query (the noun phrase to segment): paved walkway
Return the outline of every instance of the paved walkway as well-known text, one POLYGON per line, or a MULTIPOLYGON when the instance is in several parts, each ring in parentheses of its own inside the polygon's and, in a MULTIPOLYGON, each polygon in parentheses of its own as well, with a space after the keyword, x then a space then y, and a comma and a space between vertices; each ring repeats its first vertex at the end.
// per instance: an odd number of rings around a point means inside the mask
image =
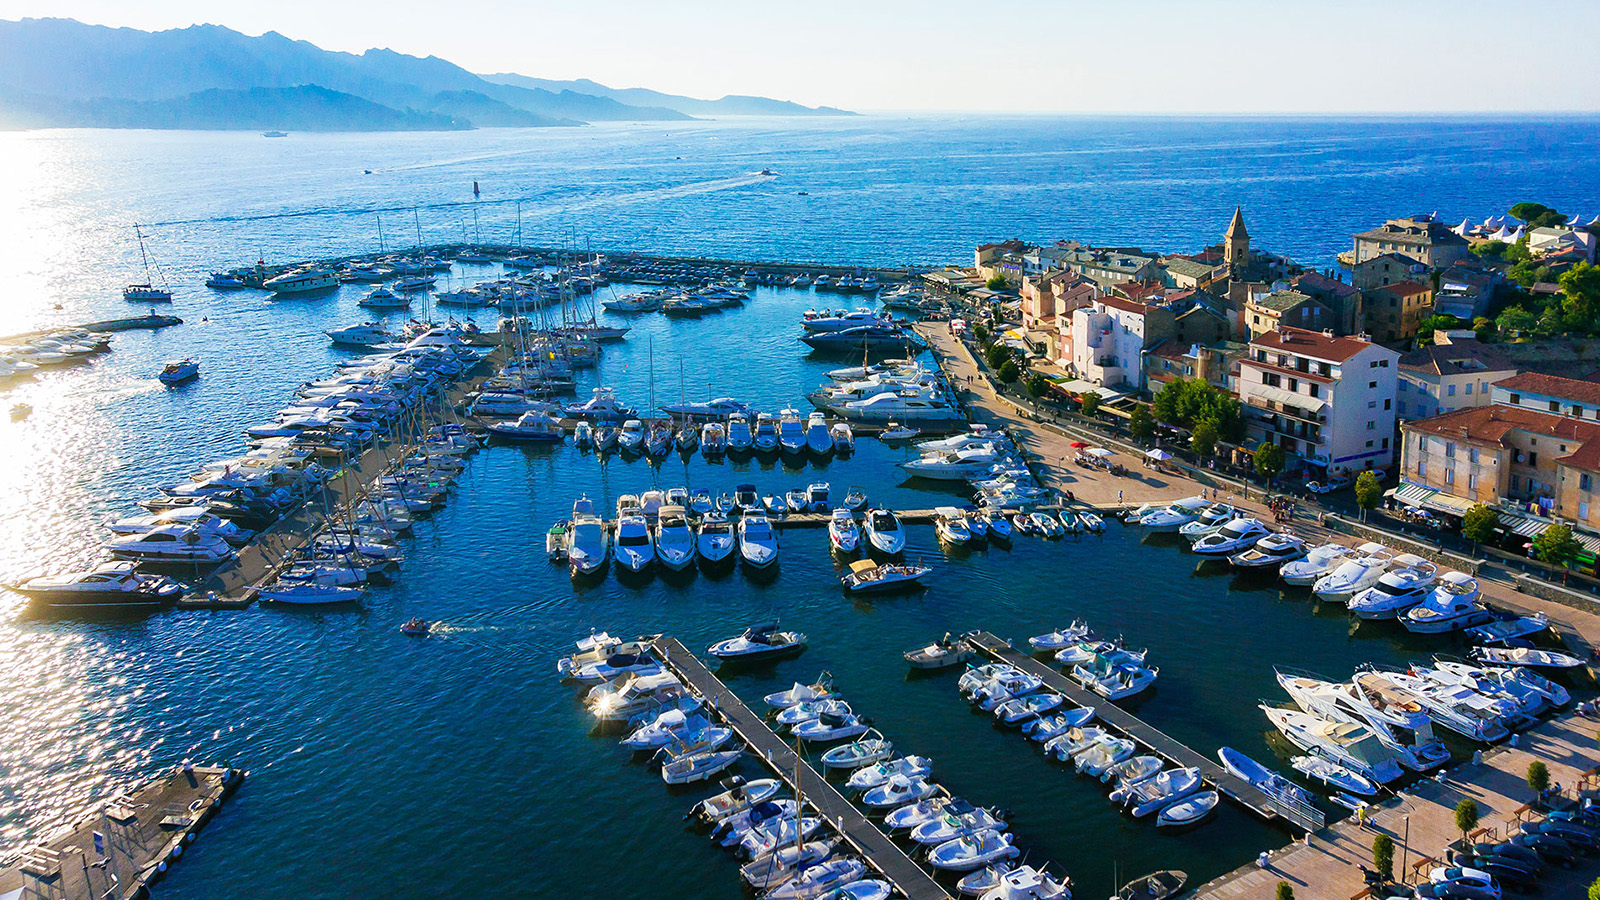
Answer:
MULTIPOLYGON (((961 340, 949 332, 944 322, 928 321, 917 326, 954 386, 961 392, 972 421, 1007 429, 1035 463, 1034 470, 1044 486, 1073 493, 1076 503, 1111 509, 1199 495, 1203 491, 1217 491, 1221 500, 1243 508, 1269 522, 1272 514, 1259 500, 1242 496, 1236 483, 1201 472, 1191 475, 1180 469, 1157 470, 1144 465, 1140 449, 1080 425, 1043 422, 1020 413, 1013 402, 1000 396, 961 340), (1117 452, 1111 461, 1121 463, 1128 472, 1123 477, 1071 463, 1077 451, 1069 445, 1076 439, 1117 452)), ((1564 632, 1569 646, 1579 650, 1600 645, 1600 605, 1594 610, 1581 609, 1517 592, 1511 571, 1491 564, 1477 575, 1484 598, 1495 605, 1522 613, 1543 613, 1564 632)), ((1303 514, 1286 527, 1315 543, 1330 541, 1352 544, 1364 539, 1319 525, 1312 516, 1303 514)))
MULTIPOLYGON (((1474 798, 1480 810, 1480 827, 1489 829, 1481 840, 1499 840, 1515 829, 1517 816, 1532 817, 1525 804, 1533 797, 1524 779, 1529 762, 1542 759, 1550 769, 1552 782, 1570 788, 1578 783, 1582 774, 1600 765, 1595 738, 1597 723, 1570 714, 1520 734, 1517 747, 1503 746, 1487 752, 1481 763, 1464 765, 1447 773, 1444 781, 1422 780, 1380 807, 1364 829, 1352 817, 1272 854, 1267 869, 1249 865, 1197 889, 1194 900, 1254 900, 1274 897, 1278 881, 1290 882, 1298 900, 1343 900, 1361 893, 1365 885, 1358 865, 1371 866, 1371 844, 1379 832, 1389 834, 1396 842, 1395 875, 1416 883, 1460 834, 1454 827, 1454 808, 1463 798, 1474 798)), ((1541 885, 1541 897, 1584 897, 1584 887, 1600 875, 1600 860, 1585 858, 1571 871, 1549 866, 1541 885)))

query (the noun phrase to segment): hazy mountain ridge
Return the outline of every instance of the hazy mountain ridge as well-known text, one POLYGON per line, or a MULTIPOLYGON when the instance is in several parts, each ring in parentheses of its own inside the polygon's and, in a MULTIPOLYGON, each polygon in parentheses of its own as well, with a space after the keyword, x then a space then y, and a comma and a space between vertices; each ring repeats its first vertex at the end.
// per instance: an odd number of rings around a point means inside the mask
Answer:
POLYGON ((660 92, 645 88, 611 88, 588 79, 566 80, 541 79, 512 73, 497 73, 480 76, 491 82, 552 91, 564 90, 610 98, 627 104, 649 104, 692 115, 813 116, 855 116, 853 112, 826 106, 810 107, 790 101, 743 95, 728 95, 716 100, 706 100, 660 92))
POLYGON ((375 130, 492 127, 574 126, 599 121, 673 121, 693 118, 684 107, 705 103, 704 111, 728 114, 815 114, 808 107, 762 98, 728 98, 703 102, 642 89, 615 91, 592 82, 557 82, 511 76, 480 77, 446 60, 374 49, 358 54, 331 51, 272 32, 254 38, 215 24, 156 32, 88 25, 68 19, 0 20, 0 128, 68 126, 179 128, 297 128, 303 130, 375 130), (770 113, 735 112, 729 100, 738 99, 747 109, 770 108, 770 113), (238 105, 231 125, 226 97, 238 105))

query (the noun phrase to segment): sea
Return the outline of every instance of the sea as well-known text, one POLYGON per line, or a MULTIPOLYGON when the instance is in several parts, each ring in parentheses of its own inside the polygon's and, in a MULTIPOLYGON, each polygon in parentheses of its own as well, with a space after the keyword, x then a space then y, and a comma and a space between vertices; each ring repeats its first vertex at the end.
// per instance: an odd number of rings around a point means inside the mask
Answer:
MULTIPOLYGON (((1291 839, 1229 804, 1198 830, 1170 835, 1112 809, 1098 783, 1075 776, 961 701, 952 675, 910 676, 900 654, 947 633, 982 627, 1018 640, 1080 619, 1145 649, 1162 674, 1137 714, 1208 755, 1226 744, 1285 769, 1288 752, 1256 705, 1282 701, 1273 666, 1291 665, 1342 679, 1361 663, 1398 664, 1455 645, 1349 620, 1293 591, 1198 560, 1173 540, 1112 526, 1104 536, 945 553, 927 526, 912 526, 908 556, 933 566, 924 593, 868 602, 843 596, 822 530, 785 530, 777 577, 756 581, 738 573, 575 585, 543 555, 543 533, 584 494, 608 509, 619 494, 678 485, 721 492, 747 481, 770 493, 824 481, 903 509, 962 501, 950 488, 904 478, 905 451, 862 440, 854 457, 822 465, 672 457, 660 466, 557 448, 491 447, 475 457, 444 508, 407 537, 401 577, 349 610, 175 611, 131 619, 53 619, 0 591, 0 848, 15 852, 113 790, 187 760, 245 767, 247 783, 158 890, 170 898, 263 894, 416 897, 739 896, 738 862, 683 825, 682 816, 709 788, 668 789, 649 767, 594 730, 575 689, 555 679, 555 661, 589 630, 673 634, 696 650, 756 622, 777 621, 810 637, 802 656, 727 676, 747 702, 825 672, 902 752, 932 757, 936 779, 973 803, 1002 808, 1030 863, 1051 862, 1091 897, 1148 870, 1178 867, 1203 882, 1291 839), (426 640, 397 632, 413 616, 442 623, 426 640)), ((880 116, 842 119, 748 120, 425 134, 260 134, 68 130, 0 133, 0 253, 6 334, 145 312, 119 289, 150 276, 173 287, 182 327, 118 334, 113 351, 87 364, 0 385, 0 407, 31 404, 27 418, 0 417, 0 582, 71 569, 97 559, 106 521, 139 512, 135 502, 207 463, 245 450, 241 428, 268 418, 302 385, 348 358, 322 332, 368 319, 355 286, 315 299, 274 301, 258 291, 212 292, 201 283, 213 269, 466 242, 870 266, 962 264, 978 242, 1016 237, 1192 252, 1217 241, 1237 205, 1256 245, 1326 268, 1355 232, 1410 212, 1479 220, 1528 199, 1588 218, 1600 212, 1600 119, 1198 119, 880 116), (166 359, 198 358, 201 378, 174 390, 154 378, 166 359)), ((805 309, 842 302, 801 289, 759 288, 745 308, 690 321, 641 316, 579 389, 608 384, 636 406, 731 395, 770 411, 797 405, 842 361, 808 354, 796 338, 805 309)), ((456 267, 452 287, 494 276, 497 267, 456 267)), ((492 329, 495 312, 469 314, 492 329)))

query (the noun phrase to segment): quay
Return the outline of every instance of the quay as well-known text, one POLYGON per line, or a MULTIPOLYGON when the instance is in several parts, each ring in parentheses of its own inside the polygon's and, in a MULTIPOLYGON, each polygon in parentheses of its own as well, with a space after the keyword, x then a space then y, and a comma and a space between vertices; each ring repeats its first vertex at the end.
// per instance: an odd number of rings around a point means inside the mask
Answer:
POLYGON ((47 337, 64 332, 81 330, 90 332, 105 333, 144 329, 154 330, 183 324, 183 320, 177 316, 151 314, 147 315, 100 321, 77 325, 67 325, 55 326, 0 338, 0 344, 22 343, 39 338, 47 337))
MULTIPOLYGON (((221 609, 243 609, 255 601, 255 587, 292 563, 297 552, 310 544, 326 517, 326 510, 342 508, 359 501, 375 479, 384 473, 397 460, 396 446, 400 439, 390 438, 366 450, 359 459, 345 464, 340 473, 293 510, 261 532, 232 559, 211 572, 189 595, 178 601, 178 608, 221 609)), ((503 358, 503 351, 494 351, 471 370, 475 374, 454 386, 444 400, 442 409, 454 409, 465 395, 486 377, 485 372, 496 371, 503 358)))
POLYGON ((135 790, 121 792, 104 805, 91 810, 38 845, 26 849, 0 871, 0 897, 63 900, 126 900, 147 895, 149 886, 164 875, 245 778, 244 771, 228 767, 196 767, 185 765, 135 790))
POLYGON ((664 664, 705 700, 707 706, 792 788, 796 790, 848 842, 869 866, 877 870, 907 900, 950 900, 950 893, 944 889, 802 758, 696 657, 675 638, 665 637, 656 639, 653 648, 664 664), (801 786, 795 784, 796 776, 803 771, 801 786))
POLYGON ((1007 642, 984 630, 968 637, 976 647, 997 661, 1013 666, 1041 679, 1045 685, 1080 707, 1093 706, 1097 720, 1115 729, 1152 752, 1178 766, 1196 768, 1218 791, 1269 822, 1279 820, 1309 833, 1324 828, 1325 818, 1321 811, 1308 805, 1289 804, 1271 796, 1228 771, 1219 764, 1082 686, 1057 670, 1014 648, 1007 642))

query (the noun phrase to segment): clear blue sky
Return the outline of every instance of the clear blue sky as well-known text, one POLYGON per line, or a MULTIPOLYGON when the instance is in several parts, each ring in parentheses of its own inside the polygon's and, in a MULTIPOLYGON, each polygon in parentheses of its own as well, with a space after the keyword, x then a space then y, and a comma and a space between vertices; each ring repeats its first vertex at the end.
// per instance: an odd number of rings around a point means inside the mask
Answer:
POLYGON ((478 72, 512 71, 545 78, 589 78, 618 87, 641 86, 704 97, 741 92, 865 110, 997 110, 1027 112, 1123 112, 1232 113, 1600 110, 1600 2, 1588 0, 1533 7, 1461 0, 1023 0, 977 3, 948 0, 810 0, 804 3, 737 0, 484 0, 353 2, 345 0, 0 0, 0 19, 58 15, 92 23, 156 30, 210 21, 254 35, 271 30, 327 48, 357 52, 373 46, 445 58, 478 72))

